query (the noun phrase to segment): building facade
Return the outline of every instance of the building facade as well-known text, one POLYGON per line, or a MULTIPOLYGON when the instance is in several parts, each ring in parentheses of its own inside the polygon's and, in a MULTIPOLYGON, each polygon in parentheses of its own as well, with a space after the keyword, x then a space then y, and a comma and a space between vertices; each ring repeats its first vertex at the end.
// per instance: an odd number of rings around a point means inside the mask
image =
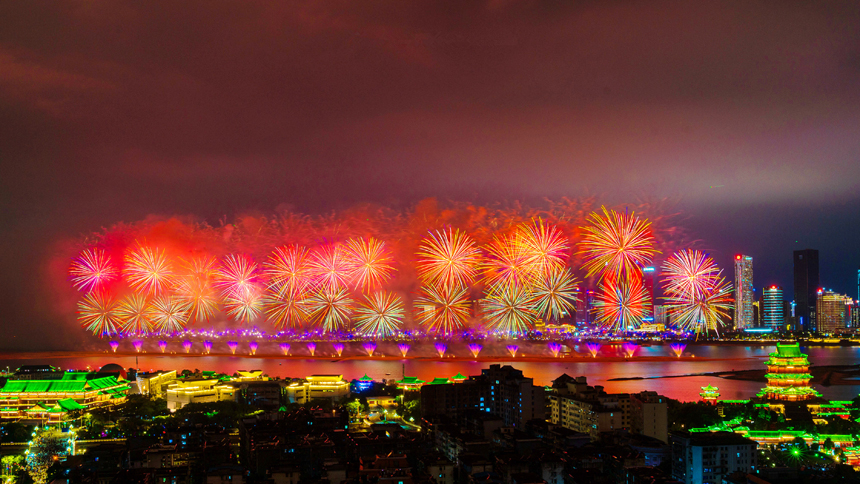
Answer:
POLYGON ((762 327, 769 328, 775 331, 780 331, 785 329, 785 312, 782 289, 777 286, 773 285, 764 288, 762 296, 763 314, 762 327))
POLYGON ((731 432, 697 433, 680 432, 671 434, 670 439, 672 455, 672 476, 686 484, 723 484, 723 478, 735 473, 752 474, 756 472, 758 455, 756 442, 731 432))
POLYGON ((822 290, 817 292, 817 320, 818 332, 822 333, 831 334, 842 332, 848 329, 850 321, 850 312, 852 301, 848 296, 836 293, 829 290, 822 290))
POLYGON ((735 256, 735 319, 734 324, 735 330, 741 330, 753 327, 754 323, 753 304, 755 300, 753 288, 753 257, 739 254, 735 256))
POLYGON ((794 283, 794 300, 796 304, 796 315, 798 319, 798 324, 804 331, 817 332, 816 306, 817 300, 817 293, 819 286, 819 258, 818 251, 813 249, 805 249, 794 251, 793 256, 794 263, 793 267, 794 283))

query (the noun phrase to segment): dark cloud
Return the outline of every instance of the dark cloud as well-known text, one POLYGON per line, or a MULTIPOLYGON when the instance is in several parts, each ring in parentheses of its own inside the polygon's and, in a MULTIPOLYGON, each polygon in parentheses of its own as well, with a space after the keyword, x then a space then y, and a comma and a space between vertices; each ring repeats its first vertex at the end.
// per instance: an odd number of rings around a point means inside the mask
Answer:
POLYGON ((4 298, 8 298, 10 326, 32 317, 27 301, 40 285, 34 273, 52 240, 153 213, 193 213, 208 218, 287 203, 308 211, 328 210, 360 201, 409 202, 428 196, 491 200, 596 193, 615 202, 642 195, 679 197, 701 237, 726 254, 741 248, 762 257, 765 276, 788 284, 789 254, 770 260, 768 236, 788 254, 796 239, 822 248, 822 260, 834 259, 831 278, 847 292, 857 256, 860 160, 860 9, 855 2, 498 2, 160 2, 81 2, 5 2, 0 5, 0 138, 3 236, 9 243, 0 257, 4 298))

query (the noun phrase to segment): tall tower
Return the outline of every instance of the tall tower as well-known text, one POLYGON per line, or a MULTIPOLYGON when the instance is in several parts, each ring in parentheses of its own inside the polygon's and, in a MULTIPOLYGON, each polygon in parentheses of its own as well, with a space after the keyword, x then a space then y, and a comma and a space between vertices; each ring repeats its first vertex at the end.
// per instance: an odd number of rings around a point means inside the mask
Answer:
POLYGON ((753 286, 753 260, 751 256, 741 255, 740 254, 735 256, 735 330, 741 330, 753 327, 753 305, 754 301, 753 286))
POLYGON ((817 293, 817 324, 819 332, 831 334, 843 331, 850 325, 850 312, 852 300, 848 296, 836 293, 829 290, 822 290, 817 293))
POLYGON ((653 267, 642 267, 643 280, 643 284, 648 295, 649 300, 644 317, 645 322, 656 322, 656 320, 654 308, 656 303, 654 290, 655 288, 655 281, 657 273, 656 269, 653 267))
POLYGON ((779 287, 774 285, 763 289, 763 322, 762 326, 777 331, 785 330, 785 319, 783 297, 783 290, 779 287))
POLYGON ((794 251, 793 255, 794 259, 794 298, 796 305, 796 313, 798 320, 798 325, 803 331, 818 332, 816 315, 817 295, 819 287, 819 255, 817 250, 811 249, 794 251))

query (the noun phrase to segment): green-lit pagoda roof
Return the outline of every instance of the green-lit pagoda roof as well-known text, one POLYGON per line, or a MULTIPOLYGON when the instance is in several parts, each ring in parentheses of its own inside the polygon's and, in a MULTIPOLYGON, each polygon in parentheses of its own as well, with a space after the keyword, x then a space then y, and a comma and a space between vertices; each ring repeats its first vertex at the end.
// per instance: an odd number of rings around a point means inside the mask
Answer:
POLYGON ((451 379, 456 381, 457 380, 465 380, 468 378, 465 376, 461 374, 463 373, 457 372, 459 373, 451 378, 451 379))
POLYGON ((426 382, 423 380, 421 380, 417 377, 409 376, 405 376, 400 380, 396 382, 397 384, 416 385, 424 384, 426 382))
POLYGON ((374 380, 366 374, 363 377, 359 378, 359 381, 368 382, 373 382, 374 380))
POLYGON ((812 375, 808 373, 768 373, 764 376, 768 379, 787 380, 801 380, 805 379, 807 380, 812 378, 812 375))
POLYGON ((806 355, 800 351, 799 343, 787 343, 785 344, 777 343, 777 351, 775 355, 776 356, 788 358, 791 357, 805 357, 806 355))
POLYGON ((428 383, 429 385, 448 384, 452 382, 447 378, 441 377, 437 377, 428 383))
POLYGON ((790 387, 777 387, 767 386, 760 391, 756 396, 762 397, 768 394, 787 395, 795 395, 802 396, 811 394, 820 397, 820 393, 813 389, 808 387, 798 387, 794 386, 790 387))
POLYGON ((717 391, 718 389, 717 387, 711 386, 710 384, 704 387, 701 387, 702 390, 708 392, 717 391))

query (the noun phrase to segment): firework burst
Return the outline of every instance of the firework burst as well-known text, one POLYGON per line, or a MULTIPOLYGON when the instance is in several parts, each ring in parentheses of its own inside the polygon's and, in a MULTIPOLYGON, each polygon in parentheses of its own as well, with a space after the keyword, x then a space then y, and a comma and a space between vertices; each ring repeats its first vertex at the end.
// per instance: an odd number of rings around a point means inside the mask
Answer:
POLYGON ((520 348, 516 345, 507 345, 506 348, 511 355, 511 356, 515 358, 519 349, 520 348))
POLYGON ((472 343, 468 345, 468 347, 474 358, 477 358, 483 348, 484 347, 480 344, 476 343, 472 343))
POLYGON ((469 306, 468 291, 464 288, 459 286, 447 287, 438 287, 431 285, 424 287, 421 297, 415 300, 414 305, 418 310, 417 318, 422 325, 426 327, 429 332, 445 335, 453 334, 463 327, 469 316, 469 306))
POLYGON ((588 216, 589 225, 583 227, 583 236, 578 253, 585 257, 585 262, 582 267, 590 277, 595 274, 608 275, 615 280, 629 280, 639 277, 642 267, 648 265, 657 252, 654 246, 655 242, 649 222, 638 218, 632 213, 620 213, 602 207, 603 215, 594 212, 588 216))
POLYGON ((333 347, 338 357, 341 357, 345 346, 343 343, 335 343, 334 342, 333 347))
POLYGON ((594 342, 587 342, 586 347, 593 358, 597 358, 596 357, 601 347, 600 343, 594 342))
POLYGON ((161 352, 164 353, 166 352, 167 346, 167 342, 162 340, 158 342, 158 346, 161 352))
POLYGON ((719 279, 715 284, 706 288, 699 296, 688 293, 673 294, 666 297, 667 312, 680 328, 700 334, 712 331, 718 333, 720 325, 724 319, 728 318, 733 303, 732 292, 732 285, 723 279, 719 279))
POLYGON ((192 348, 193 344, 191 341, 186 340, 184 341, 183 341, 182 345, 186 353, 190 353, 190 352, 192 348))
POLYGON ((308 311, 308 304, 305 298, 305 294, 292 289, 283 291, 269 291, 262 302, 266 317, 275 327, 281 329, 287 327, 298 327, 309 318, 308 311))
POLYGON ((262 280, 261 272, 256 262, 246 255, 240 254, 228 254, 222 261, 221 265, 215 272, 215 284, 221 291, 222 295, 226 298, 241 298, 248 294, 259 294, 262 280))
POLYGON ((539 277, 532 288, 532 292, 534 308, 537 315, 547 321, 557 320, 574 310, 573 304, 578 301, 576 280, 567 268, 562 271, 554 270, 539 277))
POLYGON ((401 353, 402 357, 404 357, 405 358, 410 348, 410 345, 406 343, 400 343, 399 345, 398 343, 398 348, 401 353))
POLYGON ((366 304, 356 309, 356 330, 366 335, 371 335, 380 338, 384 338, 395 335, 398 331, 404 316, 404 309, 401 300, 393 293, 380 291, 366 298, 366 304))
POLYGON ((434 346, 440 358, 443 358, 445 354, 447 351, 448 347, 445 343, 437 342, 434 346))
POLYGON ((118 278, 119 272, 112 262, 107 254, 104 250, 97 248, 87 248, 72 262, 69 269, 69 273, 72 285, 77 289, 83 292, 90 292, 101 289, 107 283, 118 278))
POLYGON ((371 342, 367 342, 363 344, 364 351, 365 350, 370 358, 371 357, 372 357, 377 347, 376 343, 371 342))
POLYGON ((126 333, 140 334, 144 334, 151 331, 153 325, 150 317, 147 300, 143 296, 133 293, 122 300, 116 308, 116 314, 119 321, 122 325, 122 331, 126 333))
POLYGON ((218 310, 218 300, 213 285, 215 274, 215 258, 207 256, 199 256, 183 263, 184 274, 177 278, 176 289, 176 295, 189 309, 189 319, 198 322, 208 321, 218 310))
POLYGON ((249 354, 251 355, 255 355, 258 348, 258 343, 254 341, 248 342, 249 346, 249 354))
POLYGON ((117 315, 117 306, 114 300, 108 295, 98 292, 91 292, 83 296, 85 297, 78 303, 78 320, 85 329, 100 337, 116 333, 120 327, 120 322, 117 315))
POLYGON ((235 354, 236 351, 238 347, 238 342, 233 341, 229 341, 227 344, 227 345, 231 352, 231 354, 235 354))
POLYGON ((288 343, 281 343, 280 342, 279 347, 285 356, 289 355, 290 348, 290 344, 288 343))
POLYGON ((276 248, 266 263, 266 273, 270 281, 270 288, 278 295, 302 293, 307 289, 311 275, 308 253, 306 247, 292 246, 276 248))
POLYGON ((306 346, 307 346, 310 356, 315 356, 316 344, 312 342, 308 342, 306 346))
POLYGON ((117 351, 119 344, 117 341, 110 341, 109 345, 112 351, 113 352, 115 353, 117 351))
POLYGON ((692 298, 697 298, 703 294, 719 280, 721 272, 715 263, 708 255, 697 250, 681 250, 674 254, 664 262, 661 277, 666 294, 685 294, 692 298))
POLYGON ((622 349, 627 358, 632 358, 635 354, 636 350, 638 349, 638 345, 634 343, 630 342, 626 342, 622 345, 622 349))
POLYGON ((445 230, 431 232, 422 242, 417 253, 419 258, 416 267, 420 279, 428 284, 447 287, 458 286, 462 287, 467 286, 474 280, 480 260, 480 252, 471 238, 463 232, 449 228, 445 230))
POLYGON ((557 358, 562 349, 562 345, 560 343, 556 342, 550 342, 549 344, 548 342, 548 347, 553 356, 557 358))
POLYGON ((317 286, 321 287, 331 292, 348 287, 350 284, 350 266, 348 262, 347 252, 343 246, 339 244, 330 244, 319 247, 312 252, 309 262, 309 267, 310 275, 317 286))
POLYGON ((189 317, 188 307, 181 302, 178 298, 171 296, 161 296, 152 300, 148 310, 148 316, 158 331, 165 334, 172 334, 180 332, 185 329, 189 317))
POLYGON ((555 225, 545 224, 543 220, 539 218, 531 224, 524 226, 520 232, 521 244, 528 257, 528 261, 532 271, 538 274, 544 274, 564 270, 570 248, 569 241, 555 225))
POLYGON ((673 342, 670 346, 672 350, 679 359, 682 355, 686 347, 686 344, 678 342, 673 342))
POLYGON ((248 323, 259 318, 263 309, 263 298, 255 291, 249 290, 246 292, 235 293, 228 296, 224 297, 223 303, 226 314, 239 323, 248 323))
POLYGON ((126 254, 124 272, 125 278, 130 287, 136 291, 149 295, 159 295, 174 285, 174 275, 173 267, 164 250, 144 246, 139 247, 126 254))
POLYGON ((352 280, 355 286, 366 291, 372 290, 381 286, 390 279, 393 272, 392 259, 384 243, 371 237, 367 239, 361 238, 349 240, 346 245, 346 262, 349 268, 352 280))
POLYGON ((533 328, 537 316, 535 312, 531 294, 526 288, 516 285, 504 285, 491 288, 483 303, 483 313, 491 329, 508 336, 522 334, 533 328))
POLYGON ((331 333, 343 329, 348 325, 353 309, 353 301, 345 289, 341 288, 332 290, 324 288, 315 292, 308 300, 308 304, 310 308, 310 318, 313 322, 321 327, 323 333, 331 333))
POLYGON ((601 290, 595 295, 594 306, 597 317, 596 322, 608 330, 626 332, 634 330, 641 324, 650 303, 650 299, 645 288, 640 279, 635 279, 619 284, 612 278, 606 278, 601 285, 601 290))
POLYGON ((487 256, 483 263, 484 269, 484 276, 489 285, 521 285, 528 284, 534 276, 532 269, 532 258, 518 233, 504 235, 496 235, 493 240, 486 248, 487 256))

